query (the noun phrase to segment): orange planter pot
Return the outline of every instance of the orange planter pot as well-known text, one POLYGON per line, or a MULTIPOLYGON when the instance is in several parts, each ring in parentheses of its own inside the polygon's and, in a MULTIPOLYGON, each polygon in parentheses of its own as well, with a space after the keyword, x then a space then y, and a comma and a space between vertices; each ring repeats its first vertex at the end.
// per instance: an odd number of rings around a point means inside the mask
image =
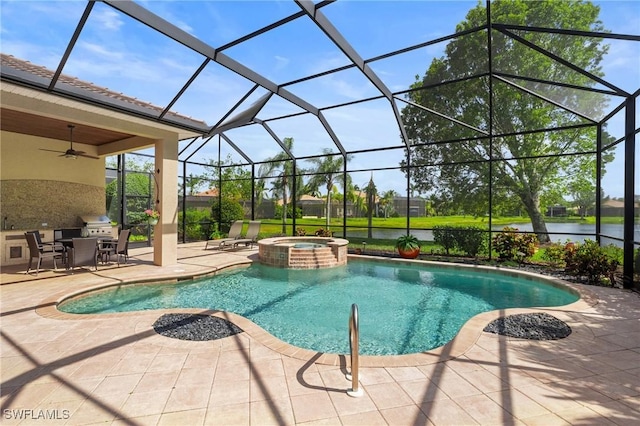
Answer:
POLYGON ((398 251, 399 255, 403 258, 412 259, 417 258, 420 252, 420 248, 415 248, 417 249, 410 250, 406 250, 398 249, 398 251))

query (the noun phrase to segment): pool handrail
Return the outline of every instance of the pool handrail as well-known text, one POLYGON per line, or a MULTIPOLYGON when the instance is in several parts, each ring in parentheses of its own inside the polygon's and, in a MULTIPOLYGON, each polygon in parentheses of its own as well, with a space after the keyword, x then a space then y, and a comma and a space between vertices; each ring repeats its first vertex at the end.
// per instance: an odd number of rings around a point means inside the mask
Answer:
POLYGON ((359 387, 359 321, 357 304, 353 303, 351 307, 351 311, 349 321, 349 338, 351 367, 351 372, 345 377, 352 382, 351 389, 347 391, 348 396, 359 397, 363 395, 363 391, 359 387))

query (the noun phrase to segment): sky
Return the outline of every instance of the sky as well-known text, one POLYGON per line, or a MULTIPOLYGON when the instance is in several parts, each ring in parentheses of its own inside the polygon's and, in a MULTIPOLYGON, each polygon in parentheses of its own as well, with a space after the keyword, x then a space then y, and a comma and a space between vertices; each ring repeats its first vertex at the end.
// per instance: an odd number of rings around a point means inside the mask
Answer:
MULTIPOLYGON (((99 1, 94 7, 63 72, 98 85, 161 106, 167 105, 202 63, 202 56, 159 34, 99 1)), ((364 60, 454 33, 457 25, 477 3, 473 1, 365 1, 341 0, 323 8, 323 12, 364 60)), ((349 64, 349 59, 305 16, 275 30, 224 50, 223 53, 275 83, 280 84, 349 64)), ((2 52, 55 70, 86 5, 85 1, 51 1, 0 0, 0 44, 2 52)), ((188 33, 217 49, 243 36, 301 10, 293 1, 142 1, 138 3, 188 33)), ((400 134, 387 100, 378 100, 327 110, 323 113, 340 141, 348 151, 390 146, 401 146, 400 134)), ((176 112, 215 124, 253 87, 253 83, 218 64, 210 63, 172 108, 176 112)), ((379 92, 361 72, 352 69, 286 87, 290 92, 319 108, 377 96, 379 92)), ((369 64, 391 92, 407 89, 417 75, 423 75, 432 59, 443 55, 446 43, 440 43, 400 55, 369 64)), ((294 137, 293 153, 298 157, 321 154, 322 148, 335 146, 317 119, 308 115, 268 122, 277 137, 294 137)), ((630 93, 640 89, 640 42, 609 40, 610 46, 604 70, 606 79, 630 93)), ((640 35, 640 1, 595 1, 601 8, 600 20, 612 32, 640 35)), ((260 126, 249 126, 227 132, 228 136, 255 161, 261 161, 280 153, 280 148, 260 126)), ((375 167, 396 167, 402 158, 402 148, 397 150, 354 155, 348 165, 353 171, 375 167)), ((615 151, 615 160, 608 165, 603 182, 606 195, 622 197, 623 150, 621 144, 615 151)), ((407 182, 400 171, 386 170, 373 173, 378 189, 404 192, 407 182)), ((274 96, 258 115, 262 120, 303 111, 299 107, 274 96)), ((203 162, 217 158, 217 144, 210 143, 190 159, 203 162)), ((608 129, 617 139, 623 136, 622 118, 620 114, 611 121, 608 129)), ((352 173, 354 183, 363 186, 372 174, 364 171, 352 173)), ((221 156, 230 155, 236 161, 244 160, 224 142, 221 156)), ((242 110, 266 92, 259 88, 242 104, 242 110)), ((299 167, 308 165, 301 161, 299 167)))

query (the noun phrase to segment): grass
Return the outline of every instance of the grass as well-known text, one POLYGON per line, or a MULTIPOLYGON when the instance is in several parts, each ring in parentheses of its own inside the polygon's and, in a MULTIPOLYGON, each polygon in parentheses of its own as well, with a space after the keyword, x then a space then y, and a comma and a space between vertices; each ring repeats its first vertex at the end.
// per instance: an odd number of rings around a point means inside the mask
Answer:
MULTIPOLYGON (((410 217, 410 225, 412 229, 428 229, 439 225, 488 227, 488 217, 460 216, 435 216, 433 217, 410 217)), ((362 248, 362 243, 366 241, 366 248, 370 250, 395 251, 395 239, 373 239, 348 237, 350 241, 349 248, 353 249, 362 248)), ((372 228, 406 230, 407 220, 405 216, 395 218, 372 218, 372 228)), ((313 235, 317 229, 326 227, 326 220, 322 218, 301 218, 296 220, 296 226, 298 230, 304 228, 308 235, 313 235)), ((283 234, 282 229, 282 221, 278 219, 262 219, 261 236, 271 236, 283 234)), ((493 218, 492 225, 498 227, 514 224, 524 223, 530 223, 529 217, 513 216, 493 218)), ((595 223, 595 217, 587 217, 583 219, 576 217, 567 217, 563 218, 544 218, 547 223, 595 223)), ((367 218, 347 218, 347 225, 349 230, 365 230, 369 227, 367 218)), ((422 253, 443 253, 443 248, 431 241, 422 241, 422 253)), ((342 227, 344 221, 340 218, 331 220, 331 228, 337 229, 342 227)), ((620 223, 621 218, 614 217, 602 218, 602 223, 620 223)), ((292 235, 292 220, 288 218, 285 235, 292 235)), ((533 260, 541 260, 542 249, 534 256, 533 260)), ((453 251, 452 254, 458 255, 463 254, 453 251)))
MULTIPOLYGON (((433 216, 429 217, 410 217, 410 227, 417 229, 427 229, 439 225, 488 227, 488 217, 458 216, 433 216)), ((407 217, 397 217, 393 218, 372 218, 372 228, 390 228, 405 229, 407 225, 407 217)), ((307 233, 314 232, 317 228, 326 227, 326 218, 301 218, 296 220, 297 228, 307 228, 307 233)), ((492 226, 499 227, 514 224, 530 224, 530 218, 521 216, 509 216, 507 217, 492 217, 492 226)), ((570 223, 595 224, 595 217, 591 216, 582 219, 578 217, 550 218, 545 218, 546 223, 570 223)), ((368 229, 368 218, 347 218, 346 225, 351 229, 368 229)), ((281 232, 282 223, 281 219, 262 219, 263 225, 274 226, 275 232, 281 232)), ((611 224, 623 224, 622 217, 602 217, 600 223, 611 224)), ((342 218, 332 218, 329 227, 340 227, 344 224, 342 218)), ((292 220, 288 219, 287 224, 289 230, 292 225, 292 220)))

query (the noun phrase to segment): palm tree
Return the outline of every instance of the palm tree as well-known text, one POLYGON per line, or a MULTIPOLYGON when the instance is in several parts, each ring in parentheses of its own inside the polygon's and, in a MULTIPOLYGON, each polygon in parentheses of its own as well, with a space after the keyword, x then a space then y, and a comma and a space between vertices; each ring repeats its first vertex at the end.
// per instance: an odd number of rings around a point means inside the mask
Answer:
POLYGON ((389 217, 389 213, 391 213, 394 209, 393 203, 393 199, 399 194, 394 190, 388 190, 382 194, 380 202, 383 208, 384 214, 385 219, 389 217))
MULTIPOLYGON (((314 174, 307 184, 308 192, 313 193, 317 193, 322 185, 326 191, 326 227, 328 230, 330 226, 331 206, 331 195, 336 181, 341 181, 344 190, 347 186, 348 182, 344 182, 343 176, 343 171, 345 158, 341 155, 337 155, 329 149, 325 148, 323 151, 323 157, 310 158, 308 161, 314 164, 316 167, 308 171, 314 174)), ((346 156, 347 163, 351 158, 351 156, 346 156)))
POLYGON ((351 202, 354 208, 354 212, 353 213, 354 217, 361 217, 366 210, 365 200, 362 196, 362 189, 357 185, 347 184, 347 200, 351 202))
MULTIPOLYGON (((282 233, 286 235, 286 225, 288 202, 288 194, 293 193, 293 161, 289 155, 284 151, 272 157, 266 159, 267 162, 260 165, 258 172, 259 179, 261 189, 265 187, 264 182, 266 178, 276 176, 280 178, 280 182, 273 182, 271 191, 277 201, 278 196, 282 196, 283 203, 282 214, 282 233)), ((283 143, 290 153, 295 139, 292 138, 284 138, 283 143)), ((301 188, 301 180, 297 176, 298 182, 298 188, 301 188)))

